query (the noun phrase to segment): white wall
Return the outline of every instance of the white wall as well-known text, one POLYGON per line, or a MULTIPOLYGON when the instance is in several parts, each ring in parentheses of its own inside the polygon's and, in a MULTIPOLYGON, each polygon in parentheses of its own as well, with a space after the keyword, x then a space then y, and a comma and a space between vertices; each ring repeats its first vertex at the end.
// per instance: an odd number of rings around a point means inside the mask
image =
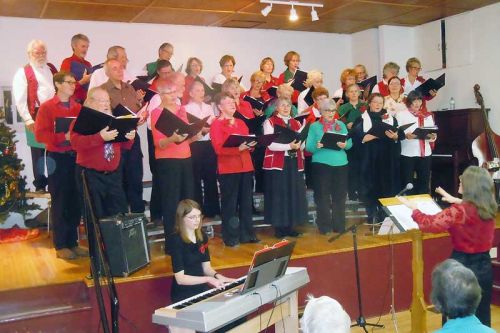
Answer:
POLYGON ((414 28, 410 27, 401 27, 384 25, 379 27, 379 69, 378 73, 380 78, 382 78, 382 69, 384 65, 389 62, 394 62, 400 65, 400 69, 399 76, 403 78, 406 74, 405 65, 408 58, 415 56, 415 47, 414 28))
MULTIPOLYGON (((138 74, 146 63, 157 59, 157 47, 167 40, 175 46, 172 62, 176 68, 186 63, 188 56, 196 56, 203 60, 204 64, 202 75, 208 80, 221 70, 218 63, 221 56, 227 53, 236 57, 236 73, 244 76, 243 82, 248 88, 251 73, 259 69, 260 60, 269 55, 275 60, 276 66, 275 72, 276 76, 284 70, 283 57, 288 50, 296 50, 301 56, 301 66, 304 70, 319 69, 325 73, 325 86, 332 90, 340 87, 339 76, 341 70, 352 65, 350 35, 251 29, 238 29, 150 24, 131 24, 127 23, 31 19, 0 17, 0 38, 3 46, 0 55, 0 86, 10 86, 15 70, 26 63, 26 46, 29 41, 36 38, 44 40, 48 44, 49 61, 59 67, 63 59, 71 54, 70 43, 71 35, 82 32, 90 38, 91 42, 87 58, 93 65, 104 61, 107 50, 111 45, 121 45, 126 48, 130 61, 128 68, 133 74, 138 74)), ((19 133, 18 154, 27 161, 27 168, 24 172, 28 177, 31 184, 30 156, 27 149, 23 149, 24 131, 22 125, 16 127, 19 133)), ((149 168, 145 159, 145 179, 150 179, 149 168)), ((146 138, 143 134, 143 152, 147 155, 146 138)))
MULTIPOLYGON (((478 83, 481 87, 481 91, 487 108, 491 108, 490 117, 490 123, 495 133, 500 133, 500 98, 499 94, 500 88, 498 62, 500 58, 500 3, 498 3, 469 12, 445 18, 447 49, 447 68, 426 73, 429 77, 436 77, 442 73, 446 73, 446 86, 441 89, 438 95, 432 102, 436 109, 447 108, 451 97, 455 99, 457 108, 477 107, 473 91, 474 84, 478 83)), ((430 53, 426 49, 418 48, 417 54, 430 53)), ((424 29, 435 22, 420 26, 416 29, 424 29)), ((425 46, 425 39, 419 43, 425 46)))
POLYGON ((351 41, 353 64, 363 64, 367 68, 368 76, 378 75, 381 67, 379 61, 379 33, 378 29, 370 29, 364 31, 358 32, 351 35, 351 41))

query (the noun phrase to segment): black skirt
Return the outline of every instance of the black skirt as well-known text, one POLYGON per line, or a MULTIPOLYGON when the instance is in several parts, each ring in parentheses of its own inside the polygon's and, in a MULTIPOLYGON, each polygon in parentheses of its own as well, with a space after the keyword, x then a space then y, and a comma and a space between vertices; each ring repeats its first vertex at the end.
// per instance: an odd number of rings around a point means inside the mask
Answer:
POLYGON ((298 171, 297 166, 297 158, 285 157, 284 167, 283 170, 265 170, 264 208, 264 221, 276 227, 287 227, 305 223, 307 220, 307 211, 306 190, 303 173, 298 171))

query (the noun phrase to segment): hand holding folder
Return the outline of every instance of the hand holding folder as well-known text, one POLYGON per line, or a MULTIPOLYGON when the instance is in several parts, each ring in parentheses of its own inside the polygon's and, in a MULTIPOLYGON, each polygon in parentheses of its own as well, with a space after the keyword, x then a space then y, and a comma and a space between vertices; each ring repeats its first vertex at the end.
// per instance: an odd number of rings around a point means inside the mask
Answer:
POLYGON ((210 116, 208 116, 196 122, 190 123, 185 122, 167 109, 163 109, 161 114, 158 119, 154 127, 160 132, 168 137, 172 136, 175 133, 179 135, 186 135, 186 139, 190 138, 198 134, 206 124, 210 116))
POLYGON ((435 79, 430 78, 427 80, 421 85, 414 90, 417 91, 421 93, 424 97, 432 97, 431 93, 429 92, 432 90, 436 91, 443 87, 445 84, 445 73, 435 79))
POLYGON ((243 144, 248 144, 256 141, 257 145, 266 147, 270 145, 279 135, 278 133, 256 136, 252 134, 247 135, 233 134, 228 137, 222 146, 228 148, 234 147, 238 147, 243 144))
POLYGON ((325 132, 327 133, 324 133, 320 141, 324 148, 335 150, 339 150, 343 149, 338 146, 338 143, 345 143, 348 138, 348 134, 335 133, 329 132, 325 132))
POLYGON ((429 126, 427 127, 419 127, 414 130, 412 134, 416 135, 418 139, 424 139, 422 140, 429 139, 432 134, 437 134, 438 130, 438 127, 436 126, 429 126))

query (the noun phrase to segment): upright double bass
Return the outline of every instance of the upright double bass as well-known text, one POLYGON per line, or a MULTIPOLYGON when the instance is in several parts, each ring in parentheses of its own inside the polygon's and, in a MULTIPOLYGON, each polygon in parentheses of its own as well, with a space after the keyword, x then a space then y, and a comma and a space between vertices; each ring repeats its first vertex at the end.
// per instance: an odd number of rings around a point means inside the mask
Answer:
POLYGON ((474 154, 478 161, 478 165, 486 169, 491 173, 494 180, 496 189, 497 203, 499 199, 500 177, 500 157, 499 153, 500 141, 500 136, 494 133, 489 123, 488 111, 485 107, 483 97, 480 91, 480 86, 476 83, 474 86, 474 91, 476 102, 480 105, 484 121, 485 131, 475 141, 479 149, 474 154))

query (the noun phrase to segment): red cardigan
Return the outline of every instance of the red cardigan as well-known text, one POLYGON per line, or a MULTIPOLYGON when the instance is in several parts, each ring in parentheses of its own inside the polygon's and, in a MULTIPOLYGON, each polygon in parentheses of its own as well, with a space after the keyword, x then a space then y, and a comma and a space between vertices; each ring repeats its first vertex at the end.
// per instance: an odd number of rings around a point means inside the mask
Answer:
MULTIPOLYGON (((263 164, 263 169, 268 170, 283 170, 285 158, 285 151, 275 151, 271 150, 267 146, 265 153, 263 164)), ((304 156, 302 150, 299 149, 297 152, 297 167, 299 171, 304 171, 304 156)), ((282 118, 275 116, 269 117, 269 121, 273 127, 278 126, 286 127, 286 125, 282 118)), ((301 125, 298 121, 293 118, 289 120, 290 122, 290 128, 296 132, 300 129, 301 125)))
POLYGON ((239 147, 234 147, 228 148, 223 146, 224 143, 231 134, 249 135, 248 128, 242 120, 235 118, 234 120, 234 124, 230 124, 229 120, 222 118, 217 118, 211 125, 210 133, 211 141, 217 156, 218 174, 225 174, 249 172, 254 170, 251 157, 249 150, 239 151, 239 147))
POLYGON ((490 250, 493 242, 495 225, 494 219, 482 220, 479 216, 476 208, 472 203, 464 202, 461 204, 455 204, 435 215, 428 215, 423 213, 418 209, 413 211, 412 216, 413 220, 417 223, 423 232, 439 233, 447 231, 450 233, 452 243, 454 250, 470 254, 486 252, 490 250))

